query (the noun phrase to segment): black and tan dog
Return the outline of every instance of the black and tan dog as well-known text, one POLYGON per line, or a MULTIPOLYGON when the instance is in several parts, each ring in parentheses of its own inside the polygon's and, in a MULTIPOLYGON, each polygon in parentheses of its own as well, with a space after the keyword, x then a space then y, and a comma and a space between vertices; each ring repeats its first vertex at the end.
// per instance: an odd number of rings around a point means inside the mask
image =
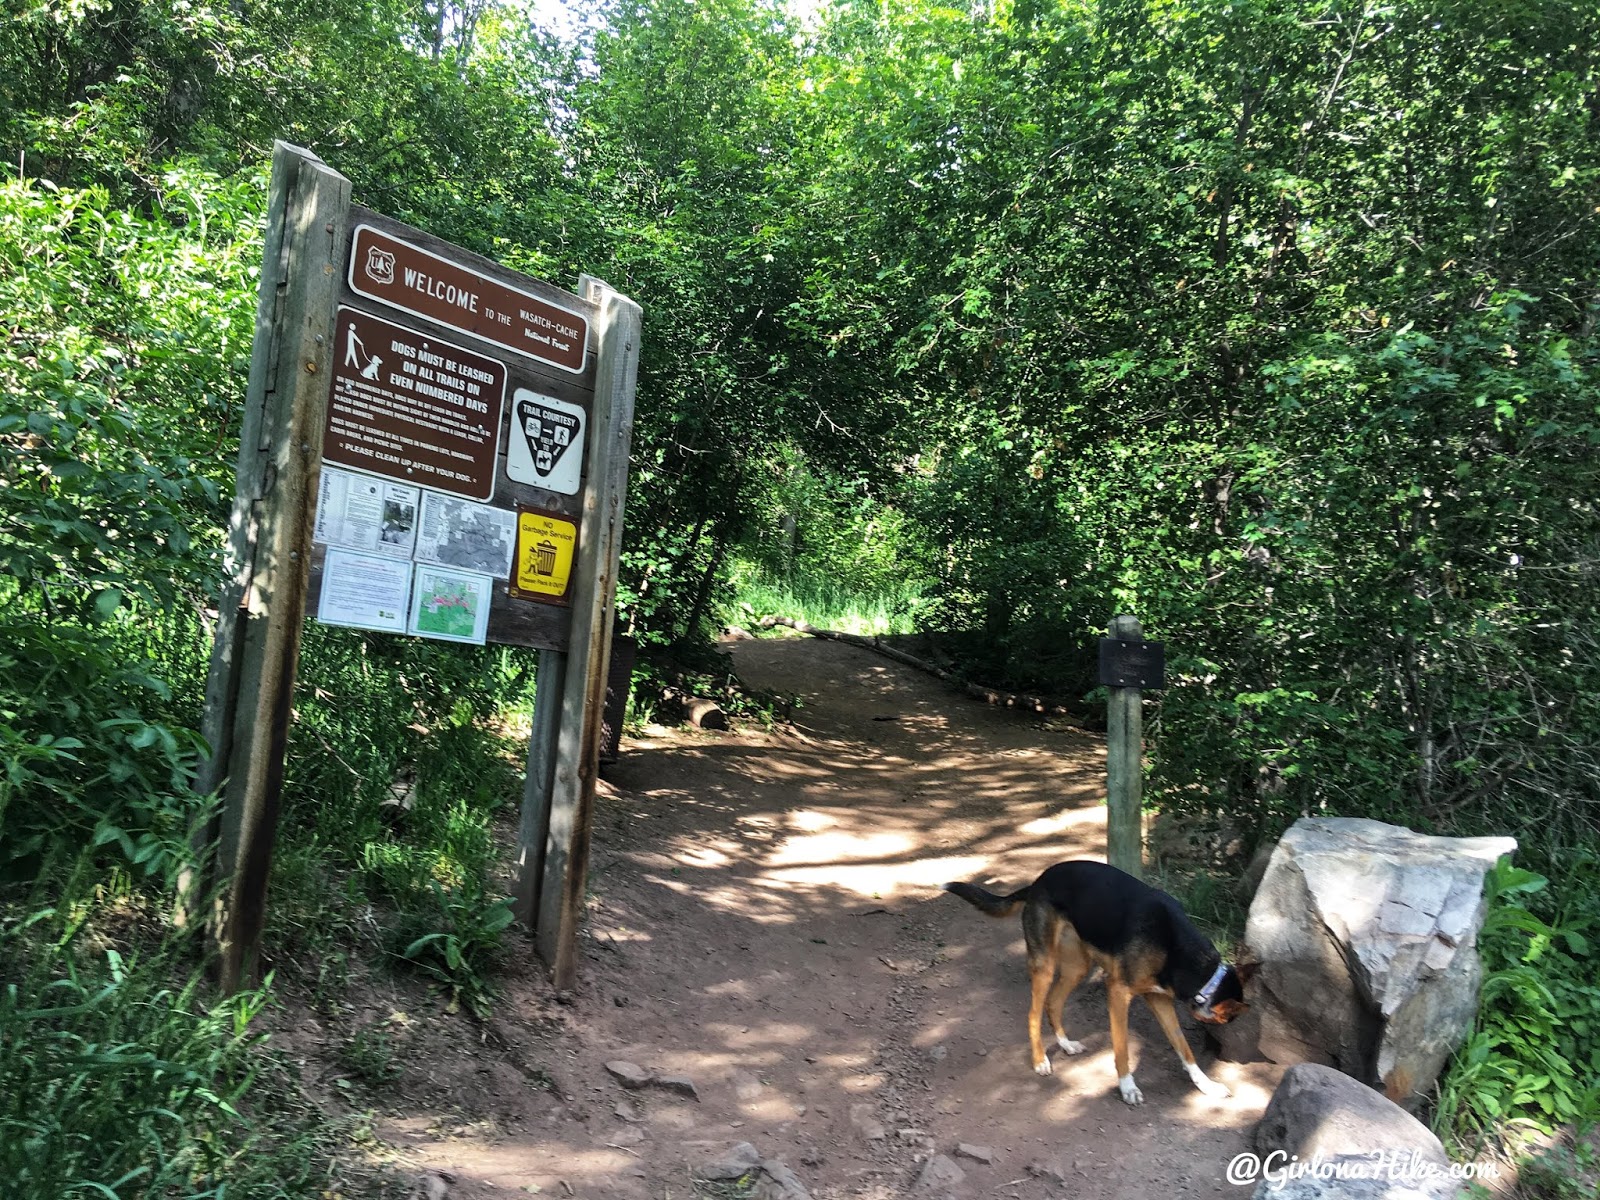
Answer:
POLYGON ((1040 1036, 1040 1016, 1047 1010, 1059 1047, 1071 1056, 1083 1052, 1083 1045, 1066 1037, 1061 1014, 1068 995, 1096 965, 1103 969, 1108 994, 1111 1037, 1121 1099, 1132 1106, 1144 1102, 1129 1065, 1128 1006, 1134 994, 1144 997, 1196 1087, 1210 1097, 1228 1096, 1228 1088, 1209 1079, 1198 1066, 1179 1024, 1173 1000, 1181 996, 1199 1021, 1223 1025, 1247 1009, 1242 990, 1255 966, 1229 966, 1172 897, 1109 865, 1091 861, 1068 861, 1050 867, 1033 883, 1003 897, 968 883, 947 883, 945 888, 992 917, 1006 917, 1021 907, 1032 993, 1028 1030, 1035 1072, 1048 1075, 1052 1069, 1040 1036))

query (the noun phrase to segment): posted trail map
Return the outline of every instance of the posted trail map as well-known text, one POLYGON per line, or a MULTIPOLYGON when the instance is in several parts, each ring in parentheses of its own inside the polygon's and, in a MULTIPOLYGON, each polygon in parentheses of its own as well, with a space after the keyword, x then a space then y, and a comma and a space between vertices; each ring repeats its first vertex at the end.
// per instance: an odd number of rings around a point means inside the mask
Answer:
POLYGON ((416 550, 416 560, 482 573, 504 579, 510 575, 516 534, 516 513, 429 492, 424 494, 416 550))

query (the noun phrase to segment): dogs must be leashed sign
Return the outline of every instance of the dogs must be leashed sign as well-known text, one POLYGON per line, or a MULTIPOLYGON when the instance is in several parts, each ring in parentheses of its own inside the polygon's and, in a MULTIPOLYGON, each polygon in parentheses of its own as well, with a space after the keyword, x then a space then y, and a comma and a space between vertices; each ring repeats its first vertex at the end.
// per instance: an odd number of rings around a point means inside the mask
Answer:
POLYGON ((506 380, 505 363, 350 308, 340 308, 336 320, 332 383, 323 443, 323 460, 474 500, 487 502, 493 494, 506 380))

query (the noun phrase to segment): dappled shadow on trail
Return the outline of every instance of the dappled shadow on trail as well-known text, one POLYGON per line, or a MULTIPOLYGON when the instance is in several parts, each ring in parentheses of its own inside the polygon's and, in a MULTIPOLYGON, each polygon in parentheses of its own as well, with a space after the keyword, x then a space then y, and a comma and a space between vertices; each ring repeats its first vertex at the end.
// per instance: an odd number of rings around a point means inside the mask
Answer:
MULTIPOLYGON (((552 1067, 577 1122, 546 1131, 512 1130, 492 1148, 497 1163, 514 1147, 520 1185, 588 1197, 690 1197, 689 1172, 741 1140, 789 1162, 818 1200, 883 1200, 912 1193, 922 1157, 970 1142, 989 1147, 993 1163, 963 1160, 967 1178, 947 1194, 1043 1200, 1075 1189, 1110 1198, 1224 1190, 1222 1169, 1261 1112, 1272 1079, 1259 1068, 1226 1066, 1213 1073, 1235 1089, 1236 1099, 1219 1103, 1196 1094, 1143 1006, 1131 1014, 1146 1107, 1131 1110, 1117 1100, 1102 988, 1089 983, 1068 1003, 1067 1028, 1088 1050, 1043 1079, 1029 1068, 1024 1024, 1029 999, 1017 919, 990 921, 938 887, 959 878, 1010 891, 1061 858, 1103 856, 1103 745, 1077 729, 983 706, 910 669, 838 642, 761 640, 733 646, 735 668, 750 685, 799 696, 794 724, 771 732, 664 731, 626 743, 597 807, 580 987, 563 1014, 565 1059, 552 1067), (651 1089, 624 1093, 606 1073, 605 1062, 621 1059, 694 1079, 698 1101, 651 1089)), ((476 1175, 456 1147, 460 1195, 500 1196, 488 1170, 476 1175)), ((508 1007, 538 1008, 533 988, 509 996, 508 1007)))
POLYGON ((1104 856, 1103 744, 1074 728, 979 705, 910 669, 838 643, 790 640, 735 645, 735 667, 749 685, 800 695, 793 726, 755 737, 677 731, 630 742, 610 777, 618 793, 601 806, 591 910, 590 1002, 608 1017, 622 1051, 705 1080, 726 1103, 718 1122, 703 1104, 676 1133, 709 1143, 750 1137, 766 1154, 786 1153, 819 1198, 904 1195, 920 1154, 977 1141, 996 1149, 994 1166, 967 1162, 969 1196, 1009 1182, 1008 1196, 1058 1195, 1054 1171, 1092 1179, 1098 1196, 1144 1196, 1196 1177, 1221 1185, 1224 1147, 1238 1148, 1268 1095, 1245 1068, 1223 1070, 1241 1102, 1223 1106, 1195 1094, 1148 1012, 1132 1014, 1150 1106, 1133 1111, 1116 1100, 1102 987, 1085 985, 1069 1005, 1068 1026, 1089 1050, 1045 1079, 1031 1073, 1025 1046, 1026 981, 1017 921, 992 922, 939 889, 948 880, 969 879, 1010 891, 1059 859, 1104 856), (1131 1171, 1107 1136, 1141 1141, 1140 1164, 1131 1171), (646 1004, 678 1018, 658 1026, 623 1016, 646 1004), (880 1141, 862 1135, 860 1105, 888 1128, 880 1141))

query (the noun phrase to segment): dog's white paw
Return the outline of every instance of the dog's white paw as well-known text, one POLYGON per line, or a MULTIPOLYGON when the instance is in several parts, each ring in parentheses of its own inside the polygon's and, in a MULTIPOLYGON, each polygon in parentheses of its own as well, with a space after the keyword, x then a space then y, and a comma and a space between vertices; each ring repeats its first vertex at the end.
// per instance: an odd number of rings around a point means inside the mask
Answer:
POLYGON ((1047 1056, 1035 1062, 1034 1069, 1036 1073, 1042 1076, 1048 1076, 1052 1074, 1052 1066, 1047 1056))
POLYGON ((1083 1053, 1086 1048, 1085 1044, 1069 1039, 1064 1036, 1058 1035, 1056 1039, 1057 1044, 1062 1051, 1068 1055, 1073 1056, 1083 1053))
POLYGON ((1194 1086, 1206 1096, 1216 1099, 1222 1099, 1231 1097, 1231 1091, 1227 1086, 1219 1082, 1209 1079, 1197 1065, 1188 1065, 1186 1070, 1194 1086))
POLYGON ((1118 1083, 1119 1090, 1122 1100, 1130 1106, 1137 1106, 1145 1102, 1141 1091, 1137 1086, 1131 1074, 1119 1078, 1118 1083))

